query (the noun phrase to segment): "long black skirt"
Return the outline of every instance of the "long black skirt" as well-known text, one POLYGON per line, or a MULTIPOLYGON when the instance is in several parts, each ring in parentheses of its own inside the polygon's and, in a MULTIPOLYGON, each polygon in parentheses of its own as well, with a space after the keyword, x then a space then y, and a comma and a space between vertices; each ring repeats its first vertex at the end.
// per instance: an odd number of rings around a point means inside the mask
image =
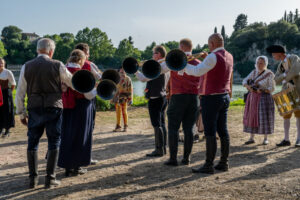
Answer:
POLYGON ((74 109, 64 109, 63 113, 62 132, 60 150, 58 162, 58 166, 63 168, 72 169, 83 166, 86 166, 90 164, 91 156, 92 142, 93 120, 93 106, 91 101, 86 99, 76 99, 76 105, 74 109))
POLYGON ((7 129, 8 129, 15 126, 14 111, 14 107, 12 93, 11 89, 2 89, 3 100, 3 104, 4 105, 0 106, 0 129, 4 128, 7 129))

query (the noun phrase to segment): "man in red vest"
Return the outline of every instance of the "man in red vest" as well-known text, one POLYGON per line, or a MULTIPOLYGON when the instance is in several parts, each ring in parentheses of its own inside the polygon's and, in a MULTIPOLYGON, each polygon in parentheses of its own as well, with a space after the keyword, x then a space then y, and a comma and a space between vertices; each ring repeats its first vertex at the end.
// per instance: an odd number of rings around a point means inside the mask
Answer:
POLYGON ((195 173, 207 173, 212 174, 214 173, 214 169, 224 171, 228 171, 229 142, 229 136, 227 128, 227 114, 230 102, 230 97, 232 89, 233 67, 233 56, 224 49, 224 41, 221 34, 215 33, 209 37, 208 42, 209 49, 211 53, 208 56, 206 53, 204 61, 196 66, 187 65, 184 71, 190 75, 199 76, 203 76, 203 80, 200 86, 202 113, 204 127, 204 131, 206 138, 206 161, 203 167, 191 170, 195 173), (217 148, 216 137, 216 132, 218 132, 221 143, 221 158, 219 164, 213 167, 213 164, 217 148))
MULTIPOLYGON (((181 162, 185 165, 189 165, 190 161, 190 154, 192 150, 193 142, 193 127, 195 123, 197 114, 197 110, 199 102, 198 95, 199 77, 193 76, 187 74, 182 71, 171 71, 170 82, 170 90, 171 96, 170 101, 167 112, 168 118, 168 129, 169 143, 170 159, 164 164, 171 166, 177 166, 178 138, 179 136, 178 131, 182 122, 184 134, 184 153, 183 158, 181 162)), ((191 56, 192 47, 192 43, 190 39, 182 39, 180 42, 180 49, 185 52, 187 56, 191 56)), ((195 66, 201 62, 196 59, 189 61, 190 66, 195 66)))

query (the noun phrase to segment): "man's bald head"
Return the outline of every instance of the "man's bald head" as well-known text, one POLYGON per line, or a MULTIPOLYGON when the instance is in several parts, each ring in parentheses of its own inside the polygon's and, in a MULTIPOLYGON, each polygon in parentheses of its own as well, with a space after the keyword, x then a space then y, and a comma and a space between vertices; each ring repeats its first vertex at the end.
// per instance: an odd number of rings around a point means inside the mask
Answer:
POLYGON ((217 33, 215 33, 211 35, 208 40, 208 43, 210 51, 212 51, 217 48, 222 47, 224 47, 224 40, 221 34, 217 33))

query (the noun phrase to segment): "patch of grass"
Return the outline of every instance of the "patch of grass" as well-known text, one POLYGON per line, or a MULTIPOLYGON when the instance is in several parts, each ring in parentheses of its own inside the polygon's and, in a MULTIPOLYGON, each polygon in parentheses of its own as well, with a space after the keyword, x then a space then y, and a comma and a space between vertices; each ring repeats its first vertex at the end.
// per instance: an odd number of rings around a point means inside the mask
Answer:
POLYGON ((235 100, 230 102, 230 106, 244 106, 245 104, 243 99, 239 98, 235 100))

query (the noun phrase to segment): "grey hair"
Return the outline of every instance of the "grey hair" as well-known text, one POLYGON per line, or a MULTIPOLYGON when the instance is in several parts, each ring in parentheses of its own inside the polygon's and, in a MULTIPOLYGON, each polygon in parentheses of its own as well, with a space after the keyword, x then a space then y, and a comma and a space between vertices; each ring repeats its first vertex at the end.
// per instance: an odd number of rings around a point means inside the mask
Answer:
POLYGON ((55 42, 51 39, 47 38, 43 38, 39 40, 37 44, 37 51, 42 51, 40 50, 47 52, 45 53, 49 53, 52 49, 53 52, 55 49, 55 42))
POLYGON ((256 59, 255 66, 257 70, 257 63, 259 59, 260 59, 264 60, 265 64, 265 70, 267 68, 268 64, 268 58, 267 57, 262 55, 263 56, 258 56, 256 59))

